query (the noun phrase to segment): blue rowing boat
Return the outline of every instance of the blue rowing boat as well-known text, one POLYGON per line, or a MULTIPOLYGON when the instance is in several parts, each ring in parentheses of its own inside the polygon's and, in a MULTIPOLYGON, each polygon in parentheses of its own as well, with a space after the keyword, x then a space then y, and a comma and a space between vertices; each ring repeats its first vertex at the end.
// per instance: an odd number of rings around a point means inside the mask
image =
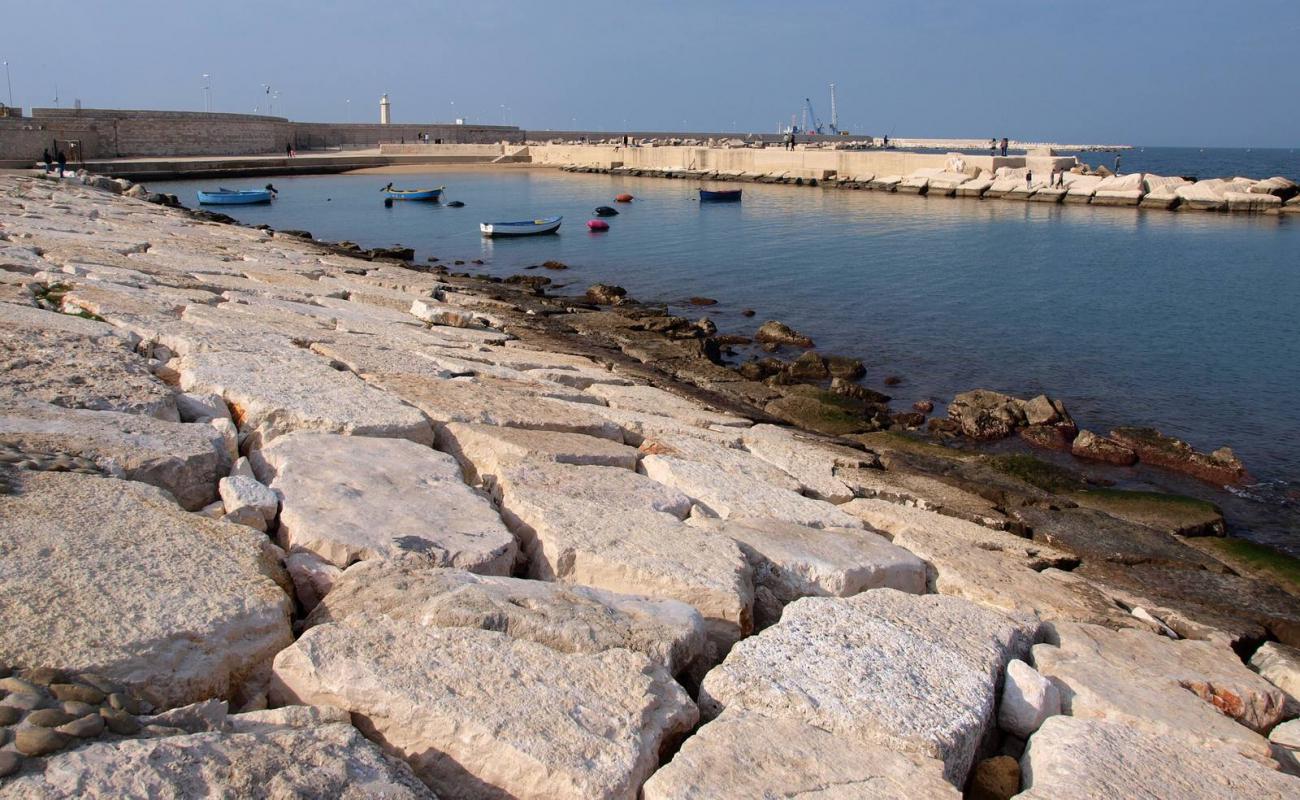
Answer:
POLYGON ((490 237, 525 236, 554 233, 560 227, 563 217, 558 216, 533 220, 507 222, 484 222, 479 225, 483 236, 490 237))
POLYGON ((737 189, 733 190, 709 190, 699 189, 699 202, 737 202, 741 200, 742 190, 737 189))
POLYGON ((396 189, 390 183, 381 190, 387 198, 395 200, 423 201, 438 202, 446 187, 441 187, 429 189, 396 189))
POLYGON ((271 202, 273 195, 273 190, 268 189, 246 190, 231 190, 223 188, 213 191, 198 191, 197 195, 199 204, 212 205, 241 205, 267 203, 271 202))

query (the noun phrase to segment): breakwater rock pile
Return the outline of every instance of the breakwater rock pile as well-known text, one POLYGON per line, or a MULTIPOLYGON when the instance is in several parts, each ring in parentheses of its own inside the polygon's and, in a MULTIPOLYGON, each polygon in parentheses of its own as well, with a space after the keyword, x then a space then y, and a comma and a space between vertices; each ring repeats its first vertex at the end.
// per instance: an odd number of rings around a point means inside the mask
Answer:
MULTIPOLYGON (((672 336, 676 323, 607 291, 608 307, 545 295, 528 283, 494 283, 266 230, 241 227, 81 183, 0 176, 0 798, 170 796, 575 798, 834 797, 1294 797, 1300 609, 1293 594, 1217 557, 1196 535, 1222 530, 1217 508, 1185 498, 1105 490, 1029 458, 963 453, 892 430, 817 433, 785 425, 813 402, 812 421, 835 422, 830 390, 749 379, 710 360, 709 336, 672 336)), ((852 364, 807 358, 800 371, 857 374, 852 364)))

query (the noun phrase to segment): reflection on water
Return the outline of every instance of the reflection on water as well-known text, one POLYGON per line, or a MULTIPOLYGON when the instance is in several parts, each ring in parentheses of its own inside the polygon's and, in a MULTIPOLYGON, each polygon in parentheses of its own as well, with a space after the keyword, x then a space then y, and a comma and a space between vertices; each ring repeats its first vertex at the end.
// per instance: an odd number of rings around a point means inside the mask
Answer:
MULTIPOLYGON (((869 365, 868 384, 897 373, 905 382, 889 391, 904 405, 984 385, 1020 394, 1044 391, 1063 398, 1085 427, 1100 430, 1119 424, 1153 424, 1204 449, 1230 443, 1259 477, 1295 480, 1300 473, 1295 402, 1300 386, 1300 219, 908 196, 744 183, 744 202, 700 205, 696 182, 562 173, 548 170, 446 171, 424 175, 276 178, 280 194, 275 206, 221 209, 242 219, 375 246, 399 242, 417 248, 419 258, 483 258, 489 264, 465 268, 504 276, 549 259, 566 262, 572 269, 547 275, 577 293, 596 281, 623 284, 635 298, 677 301, 704 294, 723 301, 707 311, 723 331, 748 332, 764 319, 776 317, 810 334, 823 350, 858 355, 869 365), (564 214, 560 235, 506 240, 481 239, 478 222, 564 214), (377 189, 394 176, 399 186, 447 185, 446 199, 463 200, 466 208, 405 202, 384 209, 377 189), (609 233, 589 233, 584 226, 593 209, 625 190, 638 198, 610 219, 609 233), (759 311, 752 321, 738 314, 746 306, 759 311)), ((198 182, 154 187, 192 198, 198 182)))

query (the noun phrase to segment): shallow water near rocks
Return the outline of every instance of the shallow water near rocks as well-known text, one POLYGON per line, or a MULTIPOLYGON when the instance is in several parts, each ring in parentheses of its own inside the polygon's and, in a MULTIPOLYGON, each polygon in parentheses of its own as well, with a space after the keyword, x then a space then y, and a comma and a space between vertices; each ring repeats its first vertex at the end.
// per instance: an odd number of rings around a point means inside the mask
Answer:
MULTIPOLYGON (((1300 413, 1300 219, 923 197, 794 186, 743 184, 743 203, 700 205, 695 181, 570 174, 554 170, 508 169, 273 178, 281 193, 273 206, 212 207, 249 223, 308 230, 320 239, 349 239, 368 247, 401 243, 416 248, 418 262, 435 255, 453 271, 506 276, 551 259, 569 264, 568 271, 535 270, 578 294, 595 281, 623 285, 637 300, 669 302, 675 314, 711 317, 724 333, 751 333, 764 319, 779 319, 814 338, 820 351, 861 357, 868 366, 865 384, 887 391, 900 409, 927 397, 941 403, 969 388, 988 387, 1023 396, 1044 392, 1063 399, 1082 427, 1102 432, 1116 425, 1152 425, 1206 450, 1230 444, 1262 484, 1249 499, 1214 498, 1245 510, 1236 514, 1246 531, 1300 553, 1293 508, 1300 477, 1300 413), (560 235, 510 240, 481 239, 478 222, 529 218, 564 214, 560 235), (378 189, 391 180, 400 187, 447 186, 445 200, 464 200, 466 207, 399 202, 385 209, 378 189), (617 205, 609 233, 589 233, 584 226, 595 205, 617 205), (721 301, 703 310, 685 303, 700 294, 721 301), (637 196, 631 204, 611 203, 620 191, 637 196), (883 387, 888 375, 902 376, 901 386, 883 387), (739 314, 746 306, 758 312, 751 320, 739 314)), ((266 178, 152 183, 192 206, 197 188, 262 186, 266 178)))

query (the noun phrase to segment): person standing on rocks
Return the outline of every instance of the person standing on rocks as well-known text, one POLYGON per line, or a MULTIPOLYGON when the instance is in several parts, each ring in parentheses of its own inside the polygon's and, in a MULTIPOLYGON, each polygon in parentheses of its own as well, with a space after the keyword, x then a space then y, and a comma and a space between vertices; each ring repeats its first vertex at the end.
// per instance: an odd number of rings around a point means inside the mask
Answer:
POLYGON ((996 137, 990 139, 990 156, 994 158, 997 154, 997 146, 998 142, 996 137))
POLYGON ((41 162, 44 168, 45 173, 48 174, 51 172, 52 160, 48 148, 43 149, 41 162))
POLYGON ((1121 162, 1122 158, 1121 154, 1117 153, 1115 157, 1114 164, 1114 174, 1119 177, 1120 174, 1121 162))
POLYGON ((1003 157, 1007 157, 1009 143, 1007 138, 1003 137, 1000 144, 1001 154, 1003 157))
POLYGON ((59 178, 65 177, 64 176, 67 160, 66 154, 60 149, 56 148, 56 153, 55 157, 58 167, 59 178))

